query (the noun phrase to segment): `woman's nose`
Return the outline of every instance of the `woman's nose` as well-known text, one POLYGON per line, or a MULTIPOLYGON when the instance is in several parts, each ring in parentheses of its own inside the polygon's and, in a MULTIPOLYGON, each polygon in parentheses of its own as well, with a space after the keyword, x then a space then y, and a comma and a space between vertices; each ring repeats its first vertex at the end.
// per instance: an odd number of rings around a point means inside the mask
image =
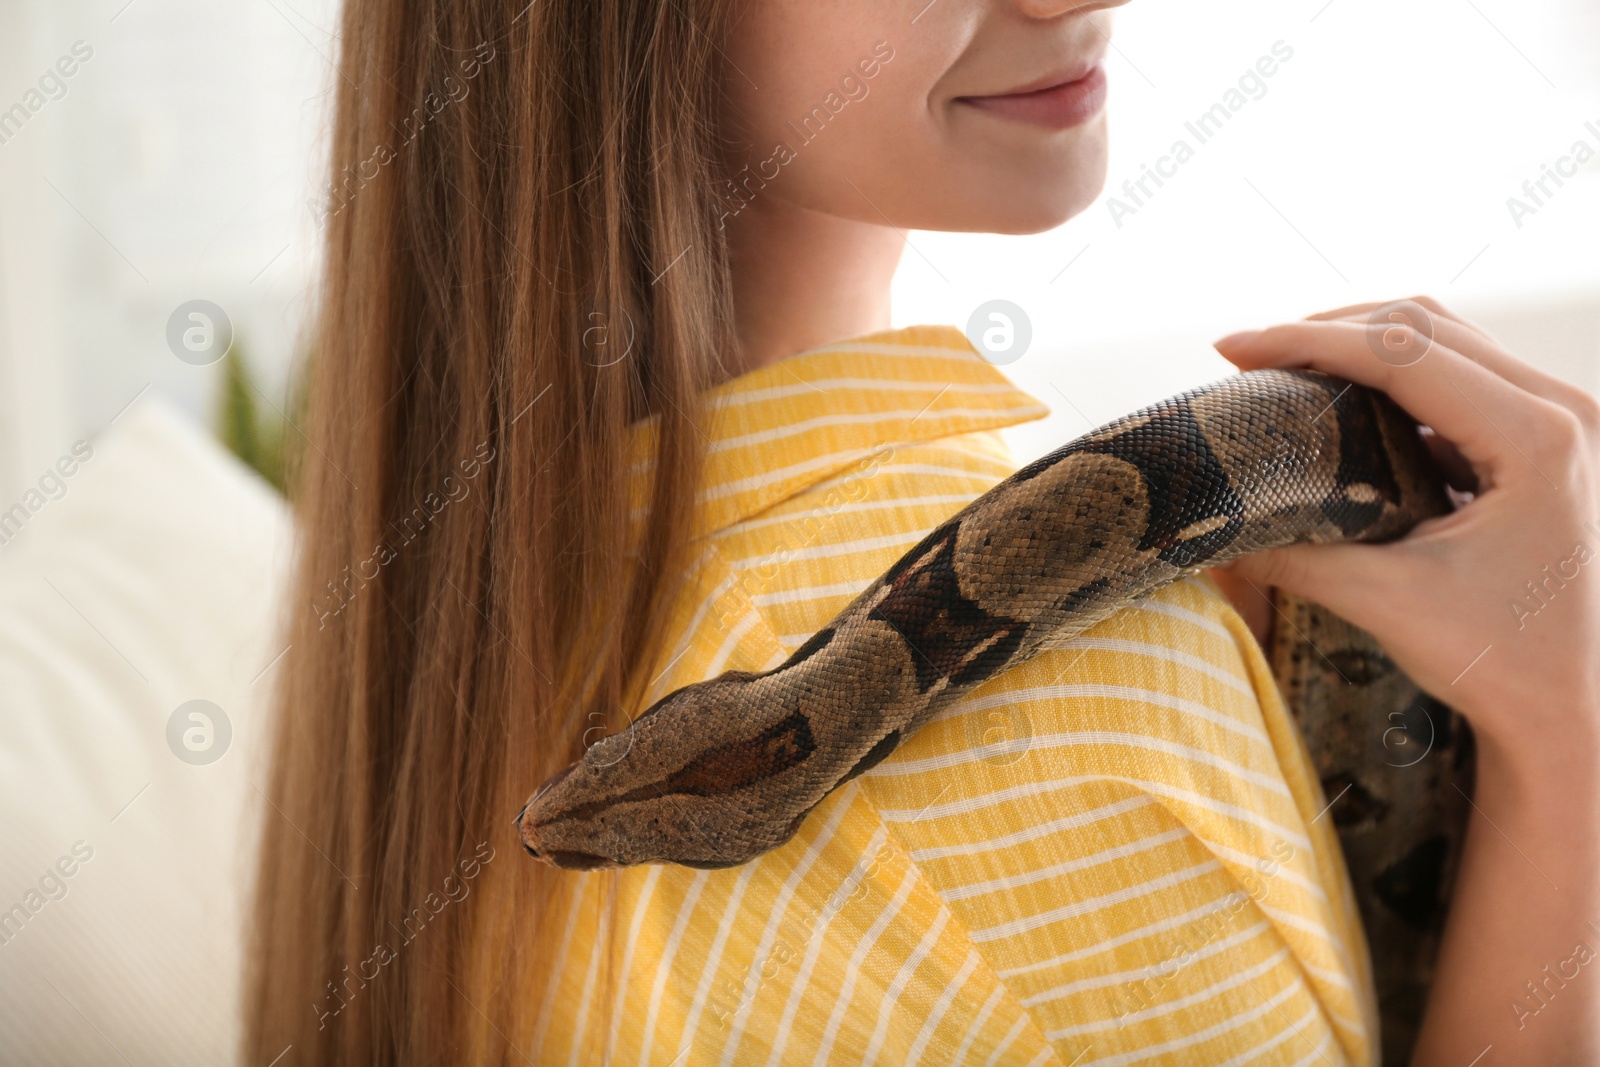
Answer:
POLYGON ((1020 12, 1030 18, 1043 19, 1050 19, 1066 14, 1085 14, 1093 11, 1118 7, 1129 2, 1129 0, 1013 0, 1020 12))

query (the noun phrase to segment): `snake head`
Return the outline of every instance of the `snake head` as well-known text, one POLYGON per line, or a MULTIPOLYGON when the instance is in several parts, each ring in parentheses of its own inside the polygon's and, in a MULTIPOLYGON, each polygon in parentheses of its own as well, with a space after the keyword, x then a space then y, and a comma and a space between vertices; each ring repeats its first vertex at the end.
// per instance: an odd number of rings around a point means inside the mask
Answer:
POLYGON ((517 816, 516 822, 519 838, 524 849, 530 856, 562 869, 589 870, 612 868, 619 866, 616 861, 592 853, 563 847, 546 841, 545 828, 551 821, 553 803, 538 808, 540 800, 556 786, 580 768, 581 761, 569 765, 540 786, 517 816))
POLYGON ((596 742, 579 760, 548 780, 530 799, 516 820, 520 841, 529 855, 561 868, 588 870, 669 861, 706 870, 741 865, 791 838, 801 821, 772 813, 804 812, 824 796, 836 775, 813 760, 818 749, 809 716, 799 709, 797 688, 775 683, 770 675, 731 674, 684 688, 659 702, 625 730, 596 742))

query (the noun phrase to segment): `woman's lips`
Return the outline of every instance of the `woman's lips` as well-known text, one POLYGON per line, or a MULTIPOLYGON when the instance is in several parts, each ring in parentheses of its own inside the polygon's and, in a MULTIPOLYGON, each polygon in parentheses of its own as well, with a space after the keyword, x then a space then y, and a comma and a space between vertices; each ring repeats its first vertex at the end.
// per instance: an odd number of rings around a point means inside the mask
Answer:
POLYGON ((1103 65, 1097 65, 1085 75, 1075 80, 1033 91, 990 96, 960 97, 957 101, 1003 117, 1055 129, 1066 129, 1080 125, 1097 115, 1104 108, 1107 92, 1107 79, 1103 65))

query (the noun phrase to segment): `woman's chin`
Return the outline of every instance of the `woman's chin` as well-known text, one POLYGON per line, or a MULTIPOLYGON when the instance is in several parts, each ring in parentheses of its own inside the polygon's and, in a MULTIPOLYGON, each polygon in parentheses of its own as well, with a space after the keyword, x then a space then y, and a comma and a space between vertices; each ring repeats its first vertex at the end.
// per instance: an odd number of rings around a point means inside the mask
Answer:
POLYGON ((976 232, 1018 236, 1039 234, 1056 228, 1082 213, 1094 204, 1104 188, 1106 168, 1102 166, 1048 174, 1020 183, 1011 177, 966 192, 935 225, 922 224, 915 228, 961 232, 976 232))
POLYGON ((1108 173, 1106 143, 1103 137, 1081 137, 1070 151, 1042 155, 1015 153, 1007 157, 991 156, 981 168, 952 176, 943 202, 943 225, 924 225, 917 228, 1018 235, 1036 234, 1054 229, 1091 207, 1104 189, 1108 173))
POLYGON ((987 225, 981 227, 981 232, 1015 236, 1035 235, 1055 229, 1080 214, 1093 204, 1099 193, 1098 185, 1089 195, 1041 201, 1034 204, 1011 203, 997 206, 996 217, 987 225))

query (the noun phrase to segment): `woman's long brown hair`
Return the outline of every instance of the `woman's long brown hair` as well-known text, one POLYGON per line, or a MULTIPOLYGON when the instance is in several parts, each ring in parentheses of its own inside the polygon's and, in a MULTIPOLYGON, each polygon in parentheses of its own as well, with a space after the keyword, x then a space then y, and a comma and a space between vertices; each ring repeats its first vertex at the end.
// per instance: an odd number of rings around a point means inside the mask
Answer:
POLYGON ((684 568, 702 446, 695 401, 733 350, 727 256, 717 225, 720 0, 345 0, 328 190, 316 207, 326 223, 325 275, 317 308, 308 419, 295 499, 299 552, 279 691, 245 994, 244 1063, 265 1065, 293 1045, 285 1064, 534 1063, 534 1023, 560 940, 553 904, 569 875, 527 860, 516 847, 513 816, 541 780, 581 755, 585 733, 624 722, 659 662, 666 605, 684 568), (643 517, 629 515, 627 428, 646 414, 658 419, 655 478, 643 517))

